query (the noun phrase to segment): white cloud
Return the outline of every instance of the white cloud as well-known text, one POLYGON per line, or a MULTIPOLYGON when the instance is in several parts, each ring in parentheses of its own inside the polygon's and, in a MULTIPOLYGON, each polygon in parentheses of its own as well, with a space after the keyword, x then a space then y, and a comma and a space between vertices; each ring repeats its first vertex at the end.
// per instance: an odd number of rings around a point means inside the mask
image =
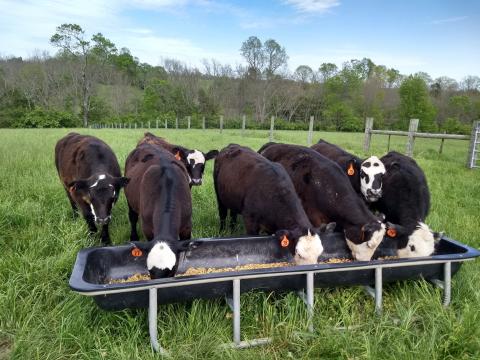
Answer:
POLYGON ((438 25, 442 24, 449 23, 457 22, 465 20, 469 17, 467 16, 457 16, 459 17, 454 17, 442 19, 434 20, 430 21, 429 23, 434 25, 438 25))
POLYGON ((285 3, 294 7, 298 12, 305 13, 315 13, 319 14, 327 12, 332 8, 336 7, 340 5, 340 0, 284 0, 285 3))

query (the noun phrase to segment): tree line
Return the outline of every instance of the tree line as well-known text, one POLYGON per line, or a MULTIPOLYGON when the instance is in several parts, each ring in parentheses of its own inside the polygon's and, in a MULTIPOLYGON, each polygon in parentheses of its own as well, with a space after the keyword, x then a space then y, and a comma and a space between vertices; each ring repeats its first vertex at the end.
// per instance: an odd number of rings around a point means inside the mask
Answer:
POLYGON ((420 118, 420 131, 444 131, 448 133, 468 133, 472 121, 480 118, 480 76, 468 76, 460 81, 444 76, 434 79, 424 72, 403 76, 398 70, 377 64, 367 58, 348 61, 340 67, 332 63, 320 63, 317 70, 303 64, 291 72, 288 68, 288 56, 285 48, 272 38, 262 42, 257 36, 251 36, 242 43, 239 51, 246 63, 237 65, 223 64, 214 59, 203 60, 201 68, 191 67, 175 59, 164 59, 160 67, 141 62, 126 48, 119 48, 100 32, 87 39, 83 29, 78 24, 63 24, 58 27, 49 42, 59 50, 53 57, 44 51, 26 59, 15 57, 0 57, 0 127, 68 127, 87 126, 91 123, 106 124, 174 120, 191 116, 193 122, 205 116, 208 122, 216 122, 220 114, 226 118, 226 126, 239 124, 242 114, 248 117, 249 127, 266 128, 271 115, 277 117, 276 128, 305 129, 310 117, 314 115, 317 129, 337 131, 362 131, 365 117, 375 117, 375 129, 406 129, 410 118, 420 118))

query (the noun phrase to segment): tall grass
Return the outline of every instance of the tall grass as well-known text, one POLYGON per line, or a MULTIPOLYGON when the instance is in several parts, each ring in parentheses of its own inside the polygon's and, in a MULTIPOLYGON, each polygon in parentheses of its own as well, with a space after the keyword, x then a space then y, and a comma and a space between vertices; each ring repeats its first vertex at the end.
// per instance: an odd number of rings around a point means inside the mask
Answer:
MULTIPOLYGON (((160 357, 149 348, 146 310, 107 312, 98 309, 91 299, 73 293, 68 286, 68 280, 77 252, 82 248, 99 244, 99 238, 89 238, 84 220, 71 218, 71 209, 56 173, 53 161, 55 142, 69 131, 58 130, 1 130, 0 138, 0 356, 18 359, 64 359, 71 358, 106 359, 151 359, 160 357)), ((333 359, 435 359, 480 358, 480 283, 479 266, 477 262, 465 264, 453 280, 453 301, 448 309, 442 307, 440 290, 423 281, 388 284, 384 291, 384 314, 379 317, 374 315, 374 303, 359 287, 316 289, 314 323, 316 331, 314 335, 307 334, 307 313, 301 300, 294 294, 251 293, 242 295, 242 335, 244 339, 268 336, 275 338, 273 344, 262 347, 242 350, 227 349, 218 345, 231 341, 232 326, 228 307, 221 299, 210 301, 202 300, 159 307, 159 340, 176 359, 212 358, 225 359, 291 358, 296 359, 318 358, 333 359)), ((426 173, 432 195, 432 209, 427 222, 436 230, 443 230, 452 237, 473 246, 479 246, 480 171, 466 170, 467 142, 446 140, 442 156, 437 151, 440 141, 420 139, 416 143, 414 156, 426 173)), ((204 150, 219 149, 230 143, 240 143, 258 149, 268 138, 267 131, 248 131, 246 137, 241 137, 239 131, 225 130, 223 134, 212 130, 159 130, 158 134, 166 137, 173 142, 204 150)), ((207 165, 203 186, 193 188, 193 237, 226 235, 218 232, 218 218, 212 180, 212 162, 207 165)), ((142 134, 142 130, 77 130, 100 137, 114 149, 121 165, 142 134)), ((126 202, 123 195, 113 211, 111 234, 114 245, 128 241, 129 231, 126 202)), ((362 134, 316 133, 314 139, 322 137, 362 156, 362 134)), ((306 144, 306 132, 275 132, 276 141, 306 144)), ((386 137, 373 136, 372 152, 381 156, 386 150, 386 137)), ((403 152, 405 138, 392 138, 392 148, 403 152)))

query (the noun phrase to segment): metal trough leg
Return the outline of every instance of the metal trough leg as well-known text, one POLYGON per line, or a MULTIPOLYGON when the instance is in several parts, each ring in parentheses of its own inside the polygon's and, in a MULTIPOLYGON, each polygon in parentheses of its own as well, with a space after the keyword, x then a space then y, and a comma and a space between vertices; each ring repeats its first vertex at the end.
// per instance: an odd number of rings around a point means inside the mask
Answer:
POLYGON ((369 295, 375 299, 375 312, 379 315, 381 314, 382 310, 382 288, 383 284, 382 279, 382 268, 378 267, 376 268, 375 269, 375 288, 374 288, 370 286, 364 286, 364 289, 368 295, 369 295))
POLYGON ((267 344, 273 340, 270 338, 261 338, 245 341, 241 341, 241 329, 240 322, 241 324, 240 309, 240 279, 233 279, 233 293, 231 298, 227 296, 226 301, 228 305, 233 312, 233 343, 226 345, 231 347, 240 349, 255 346, 267 344))
POLYGON ((313 324, 313 318, 314 296, 314 274, 313 272, 309 272, 306 276, 307 276, 306 285, 306 298, 307 302, 308 320, 308 329, 311 333, 312 332, 314 331, 313 324))
POLYGON ((451 299, 451 262, 446 262, 444 265, 444 293, 443 304, 446 308, 450 303, 451 299))
POLYGON ((149 307, 148 311, 149 325, 149 330, 151 346, 154 351, 158 352, 163 355, 167 355, 167 351, 160 346, 158 341, 157 326, 157 289, 153 288, 149 290, 149 307))

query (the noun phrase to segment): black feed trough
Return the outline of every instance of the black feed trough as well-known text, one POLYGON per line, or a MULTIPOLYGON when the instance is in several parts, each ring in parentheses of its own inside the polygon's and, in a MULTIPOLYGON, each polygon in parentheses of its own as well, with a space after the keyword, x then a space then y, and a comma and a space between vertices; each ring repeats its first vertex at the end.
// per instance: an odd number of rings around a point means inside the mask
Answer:
POLYGON ((149 307, 149 323, 152 348, 163 352, 157 341, 157 304, 185 301, 196 299, 225 297, 234 312, 234 346, 241 347, 265 343, 269 339, 259 339, 247 342, 240 341, 240 293, 252 290, 275 291, 297 291, 302 296, 311 314, 313 310, 313 287, 325 287, 362 285, 375 298, 376 310, 381 311, 382 284, 402 280, 424 278, 444 288, 444 304, 449 305, 451 290, 451 276, 457 272, 462 262, 480 256, 478 250, 445 237, 436 244, 435 254, 428 257, 405 259, 376 259, 395 255, 387 238, 377 250, 372 260, 367 262, 355 261, 340 263, 320 263, 330 258, 351 258, 343 234, 335 233, 322 236, 324 252, 316 265, 290 266, 234 271, 188 276, 183 275, 190 268, 234 268, 239 265, 293 262, 293 256, 271 236, 218 238, 198 239, 204 242, 196 248, 181 254, 175 277, 124 283, 109 284, 110 279, 124 279, 136 273, 148 274, 145 255, 135 258, 131 252, 133 246, 129 244, 112 247, 98 247, 81 250, 78 254, 70 280, 70 287, 76 292, 93 297, 100 308, 108 310, 119 310, 127 308, 149 307))

